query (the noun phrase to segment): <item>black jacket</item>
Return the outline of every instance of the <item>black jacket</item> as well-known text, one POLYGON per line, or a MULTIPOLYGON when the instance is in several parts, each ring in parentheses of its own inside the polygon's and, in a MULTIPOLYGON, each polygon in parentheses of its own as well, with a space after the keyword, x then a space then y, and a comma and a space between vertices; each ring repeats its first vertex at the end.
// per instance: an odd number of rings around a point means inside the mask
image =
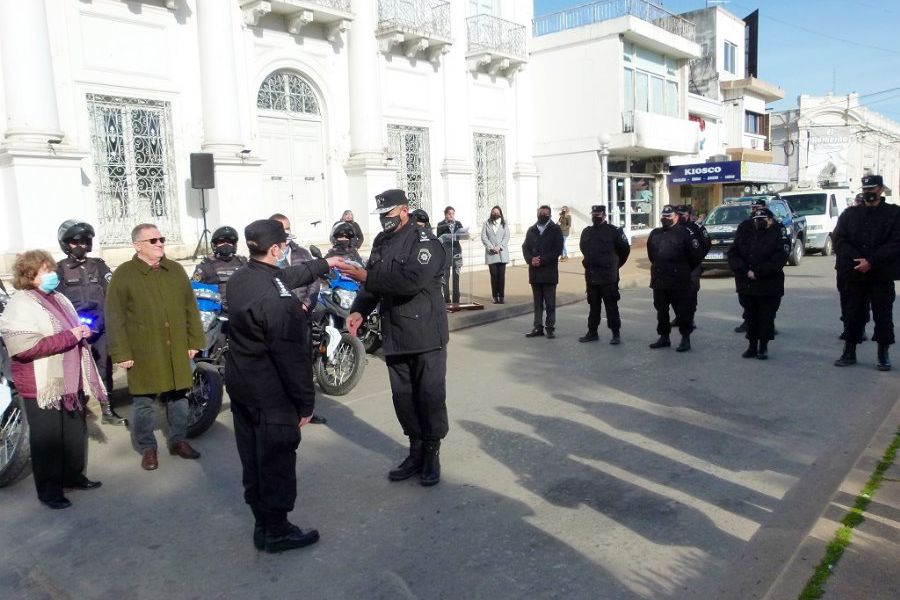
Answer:
POLYGON ((448 323, 442 291, 442 279, 446 257, 444 247, 431 232, 408 221, 406 225, 390 233, 381 232, 375 239, 367 265, 367 279, 349 311, 367 316, 378 305, 380 313, 384 352, 386 356, 427 352, 445 347, 449 340, 448 323))
MULTIPOLYGON (((294 294, 305 305, 310 309, 314 308, 318 301, 318 295, 321 285, 317 278, 305 284, 292 288, 294 294)), ((309 261, 313 260, 313 256, 308 249, 299 245, 292 241, 288 241, 288 246, 290 249, 289 260, 290 266, 297 266, 309 261)))
POLYGON ((558 284, 558 263, 563 247, 564 242, 561 229, 556 223, 549 221, 542 235, 538 229, 536 224, 531 226, 527 231, 522 248, 524 259, 528 264, 529 284, 558 284), (541 260, 541 264, 538 268, 531 265, 531 259, 538 256, 541 260))
POLYGON ((900 278, 900 211, 900 206, 888 204, 882 200, 878 206, 870 208, 863 205, 848 207, 841 215, 833 233, 837 270, 842 273, 875 281, 888 281, 900 278), (864 274, 854 271, 857 258, 866 258, 872 265, 872 269, 864 274))
POLYGON ((90 257, 80 261, 70 256, 57 263, 56 271, 60 281, 57 291, 61 293, 69 299, 79 314, 92 320, 91 326, 92 331, 101 332, 105 331, 105 316, 104 309, 107 286, 113 274, 103 259, 90 257))
POLYGON ((734 273, 737 293, 756 296, 784 296, 784 267, 789 255, 789 246, 785 245, 780 226, 777 223, 761 231, 751 228, 744 228, 737 233, 735 240, 727 254, 729 266, 734 273), (756 279, 750 279, 747 275, 752 270, 756 279))
POLYGON ((234 255, 227 259, 228 260, 213 255, 205 257, 200 263, 198 263, 192 276, 193 281, 210 284, 217 284, 219 288, 219 292, 223 297, 223 302, 226 291, 228 282, 237 270, 247 265, 247 258, 238 255, 234 255))
MULTIPOLYGON (((362 245, 364 240, 364 236, 362 232, 361 228, 357 222, 353 221, 347 222, 353 227, 355 234, 355 238, 351 240, 351 244, 354 248, 359 249, 362 245)), ((332 225, 332 231, 334 227, 343 222, 343 220, 339 220, 332 225)))
POLYGON ((605 222, 599 225, 592 225, 584 228, 581 234, 579 246, 583 256, 582 264, 585 268, 585 276, 587 285, 607 285, 618 284, 619 278, 619 270, 626 262, 630 253, 630 246, 623 230, 605 222))
MULTIPOLYGON (((458 221, 448 221, 444 219, 437 224, 436 229, 436 235, 439 239, 442 235, 455 233, 461 229, 463 229, 463 225, 458 221)), ((452 242, 452 256, 461 255, 462 249, 458 238, 452 242)), ((446 253, 451 254, 451 244, 449 241, 443 243, 446 253)))
POLYGON ((687 228, 679 224, 668 229, 660 227, 653 230, 648 238, 647 245, 648 256, 651 262, 651 288, 662 290, 688 290, 693 288, 691 273, 702 261, 701 247, 699 241, 695 239, 687 228))
POLYGON ((299 307, 299 300, 290 290, 310 283, 328 271, 327 263, 322 259, 310 261, 299 266, 282 269, 251 259, 247 267, 240 269, 232 276, 227 289, 229 328, 229 350, 226 356, 225 383, 231 402, 265 410, 272 422, 291 425, 314 412, 315 390, 313 383, 310 346, 306 314, 299 307))

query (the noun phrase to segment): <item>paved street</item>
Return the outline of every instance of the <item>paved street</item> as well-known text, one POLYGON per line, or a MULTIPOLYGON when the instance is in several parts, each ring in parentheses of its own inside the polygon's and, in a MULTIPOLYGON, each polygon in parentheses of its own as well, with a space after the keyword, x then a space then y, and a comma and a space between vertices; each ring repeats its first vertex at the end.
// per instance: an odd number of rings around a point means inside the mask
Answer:
POLYGON ((762 597, 898 398, 900 374, 874 370, 875 344, 863 344, 856 368, 838 369, 830 365, 841 351, 833 259, 814 256, 791 269, 768 362, 740 359, 746 340, 732 332, 740 313, 730 277, 705 277, 692 353, 647 349, 656 334, 649 289, 622 291, 623 346, 608 347, 608 331, 601 329, 601 343, 577 344, 585 329, 586 305, 578 303, 560 310, 557 340, 523 338, 531 323, 530 315, 456 332, 452 337, 448 380, 451 432, 442 450, 443 478, 439 487, 424 490, 416 482, 390 483, 384 475, 405 453, 391 407, 386 371, 381 358, 371 358, 360 387, 342 399, 321 398, 318 406, 330 424, 303 428, 296 524, 320 529, 322 541, 312 548, 274 556, 255 551, 251 543, 252 519, 242 499, 229 412, 195 444, 204 456, 194 463, 161 454, 159 471, 143 472, 125 430, 94 426, 88 475, 105 483, 98 491, 72 492, 73 509, 51 512, 37 502, 30 478, 0 492, 0 598, 473 598, 730 599, 762 597))

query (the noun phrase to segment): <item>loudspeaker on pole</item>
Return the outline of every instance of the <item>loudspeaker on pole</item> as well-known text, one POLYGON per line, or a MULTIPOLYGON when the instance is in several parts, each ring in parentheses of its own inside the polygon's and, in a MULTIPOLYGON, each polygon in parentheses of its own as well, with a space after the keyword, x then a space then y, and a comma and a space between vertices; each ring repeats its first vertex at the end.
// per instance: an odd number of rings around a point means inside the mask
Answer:
POLYGON ((215 188, 215 176, 213 154, 209 153, 191 153, 190 157, 191 185, 193 189, 211 189, 215 188))

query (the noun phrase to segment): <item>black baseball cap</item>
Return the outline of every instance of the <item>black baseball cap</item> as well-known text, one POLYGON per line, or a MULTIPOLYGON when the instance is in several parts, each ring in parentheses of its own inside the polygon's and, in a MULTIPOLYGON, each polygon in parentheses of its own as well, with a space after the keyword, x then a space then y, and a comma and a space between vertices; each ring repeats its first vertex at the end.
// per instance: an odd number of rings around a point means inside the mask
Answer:
POLYGON ((867 189, 877 187, 883 187, 883 180, 882 176, 878 175, 867 175, 862 178, 862 188, 867 189))
POLYGON ((594 214, 604 214, 608 211, 605 205, 592 205, 591 209, 591 213, 594 214))
POLYGON ((395 207, 409 204, 405 191, 400 189, 389 189, 375 196, 376 203, 376 207, 372 214, 381 214, 389 212, 395 207))
POLYGON ((692 211, 691 207, 688 205, 680 205, 675 208, 675 212, 679 215, 690 215, 692 211))
POLYGON ((666 204, 668 205, 663 206, 661 213, 662 216, 670 216, 676 213, 675 208, 671 205, 666 204))
POLYGON ((247 245, 251 252, 264 252, 274 245, 287 242, 287 235, 281 222, 273 219, 262 219, 253 222, 246 226, 244 235, 247 245))
POLYGON ((774 218, 774 214, 769 208, 763 208, 758 210, 753 214, 752 218, 756 219, 759 218, 774 218))

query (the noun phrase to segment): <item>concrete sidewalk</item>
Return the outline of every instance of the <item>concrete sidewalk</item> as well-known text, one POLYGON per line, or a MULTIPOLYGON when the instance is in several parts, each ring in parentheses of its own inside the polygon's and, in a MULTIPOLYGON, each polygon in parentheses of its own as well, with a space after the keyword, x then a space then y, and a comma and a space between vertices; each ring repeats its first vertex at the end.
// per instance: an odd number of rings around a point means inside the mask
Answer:
MULTIPOLYGON (((864 521, 853 529, 851 540, 825 586, 825 600, 834 599, 896 600, 900 594, 900 498, 900 463, 896 460, 885 473, 881 486, 876 490, 864 515, 864 521)), ((841 521, 851 508, 892 441, 900 425, 900 399, 897 404, 862 453, 854 467, 843 481, 820 517, 765 597, 765 600, 796 600, 825 554, 826 548, 841 525, 841 521)))
MULTIPOLYGON (((528 280, 528 267, 522 266, 507 266, 506 276, 505 305, 492 305, 489 273, 487 269, 471 272, 463 272, 460 277, 461 300, 464 304, 470 300, 484 305, 484 310, 462 311, 449 314, 450 331, 463 329, 529 313, 533 310, 532 292, 528 280)), ((557 290, 557 307, 585 300, 585 279, 580 256, 574 256, 567 261, 559 263, 559 282, 557 290)), ((646 254, 645 239, 635 239, 629 258, 620 271, 620 288, 624 289, 650 286, 650 264, 646 254)))

